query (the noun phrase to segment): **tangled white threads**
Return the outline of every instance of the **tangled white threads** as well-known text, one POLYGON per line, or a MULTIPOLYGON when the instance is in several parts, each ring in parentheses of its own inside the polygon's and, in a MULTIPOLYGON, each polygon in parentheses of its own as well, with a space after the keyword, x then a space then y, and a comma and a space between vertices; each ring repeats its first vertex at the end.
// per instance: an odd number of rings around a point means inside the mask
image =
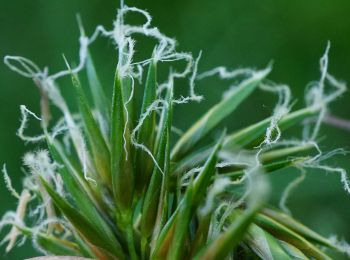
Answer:
POLYGON ((330 42, 328 42, 325 53, 320 60, 320 66, 321 76, 319 81, 311 84, 308 92, 306 95, 306 103, 312 108, 320 111, 318 118, 312 131, 312 133, 305 132, 305 137, 310 139, 315 140, 320 130, 321 124, 326 113, 327 108, 327 104, 331 102, 343 94, 346 90, 346 84, 337 80, 333 76, 328 73, 328 55, 330 47, 330 42), (326 95, 325 91, 325 83, 328 82, 335 90, 326 95))
POLYGON ((229 203, 227 202, 222 202, 222 203, 218 205, 213 213, 213 217, 211 218, 211 222, 209 227, 208 236, 208 240, 210 240, 210 241, 217 237, 221 232, 223 228, 224 224, 225 221, 227 216, 226 217, 224 216, 229 214, 227 214, 229 207, 229 203))
POLYGON ((131 91, 130 95, 128 99, 124 104, 124 109, 126 117, 123 133, 124 146, 125 154, 125 159, 128 160, 128 153, 127 144, 126 135, 126 131, 128 127, 129 120, 129 116, 127 106, 131 101, 133 97, 134 93, 134 81, 133 77, 130 77, 131 81, 131 91))
POLYGON ((36 175, 38 174, 46 178, 47 179, 51 179, 55 175, 57 167, 57 164, 51 162, 49 155, 47 150, 40 150, 34 153, 28 153, 24 156, 23 161, 26 166, 36 175))
MULTIPOLYGON (((184 173, 181 177, 181 186, 188 186, 193 178, 194 178, 196 174, 203 170, 204 167, 195 167, 184 173)), ((223 161, 219 163, 216 164, 215 167, 217 169, 233 166, 244 167, 248 167, 251 165, 248 163, 243 161, 237 160, 235 161, 223 161)), ((242 182, 242 179, 237 180, 239 181, 232 181, 232 184, 237 184, 242 182)))
POLYGON ((59 174, 57 174, 58 165, 54 162, 52 162, 49 156, 49 154, 47 150, 38 150, 37 152, 33 153, 27 153, 23 158, 24 165, 26 165, 34 176, 41 176, 47 180, 52 181, 55 186, 56 190, 59 194, 63 196, 63 183, 61 178, 59 174))
POLYGON ((89 176, 88 175, 88 167, 87 156, 88 158, 87 153, 88 153, 85 145, 85 141, 83 144, 84 145, 82 150, 83 152, 82 157, 83 155, 82 168, 85 181, 86 180, 90 182, 96 186, 97 184, 96 180, 95 180, 89 176))
POLYGON ((230 79, 235 78, 239 76, 247 76, 252 75, 255 71, 251 69, 247 68, 238 69, 230 71, 225 67, 221 66, 220 66, 213 69, 202 73, 197 76, 198 81, 199 80, 216 75, 217 75, 222 79, 230 79))
POLYGON ((323 170, 327 172, 331 172, 340 174, 341 180, 341 182, 343 185, 344 190, 349 194, 350 194, 350 183, 348 179, 347 173, 345 169, 338 167, 333 167, 326 165, 322 165, 321 162, 325 160, 338 154, 342 154, 347 153, 342 149, 336 149, 325 154, 323 154, 321 150, 315 142, 314 144, 318 151, 318 154, 311 158, 303 162, 296 164, 300 167, 307 168, 319 169, 323 170))
POLYGON ((194 63, 191 77, 190 78, 190 96, 192 99, 193 100, 199 102, 203 99, 203 96, 200 96, 196 94, 194 89, 195 87, 195 80, 197 76, 198 70, 198 64, 200 60, 202 53, 203 52, 200 52, 197 58, 194 63))
POLYGON ((42 247, 38 241, 39 236, 44 235, 42 234, 46 235, 47 231, 51 226, 56 225, 60 225, 64 226, 64 229, 65 233, 61 235, 61 239, 65 239, 66 238, 71 234, 70 227, 67 222, 62 219, 61 219, 54 217, 53 218, 49 218, 45 220, 38 225, 32 228, 31 227, 33 247, 37 249, 37 250, 45 255, 50 255, 51 253, 46 250, 42 247))
POLYGON ((144 144, 138 143, 136 139, 136 135, 140 128, 142 127, 143 123, 147 117, 151 115, 152 112, 161 110, 168 105, 166 101, 161 99, 160 99, 153 101, 151 105, 147 107, 146 111, 141 115, 138 123, 131 133, 131 143, 136 147, 142 150, 148 154, 156 166, 163 175, 164 173, 162 169, 159 165, 157 161, 151 151, 144 144))
POLYGON ((10 191, 11 195, 18 199, 20 198, 20 196, 14 188, 13 188, 11 179, 8 174, 5 163, 3 166, 2 172, 4 176, 4 179, 7 189, 10 191))
POLYGON ((281 137, 281 132, 278 123, 282 118, 284 116, 288 114, 290 110, 290 106, 291 94, 290 89, 287 85, 268 86, 270 85, 261 84, 260 86, 263 90, 275 93, 277 93, 278 97, 278 101, 274 109, 273 114, 271 118, 270 125, 267 129, 265 135, 265 139, 260 146, 265 145, 270 145, 277 142, 281 137))
POLYGON ((231 184, 231 181, 228 179, 230 178, 220 178, 216 179, 210 188, 208 193, 207 196, 204 206, 199 209, 199 214, 201 214, 203 216, 207 215, 207 214, 213 210, 215 204, 214 203, 215 198, 225 190, 225 188, 231 184))
POLYGON ((39 121, 41 121, 41 118, 36 115, 36 114, 32 112, 23 105, 21 105, 20 108, 22 117, 20 126, 17 132, 17 135, 23 140, 27 142, 37 142, 43 140, 45 137, 45 135, 40 135, 31 137, 24 134, 24 130, 25 130, 28 124, 28 115, 32 116, 33 117, 39 121))
POLYGON ((305 170, 300 168, 300 175, 288 184, 288 185, 284 190, 280 199, 279 204, 280 209, 284 211, 286 213, 290 215, 291 215, 291 211, 290 210, 287 206, 287 201, 293 191, 304 181, 306 173, 305 170))
POLYGON ((17 207, 16 212, 7 212, 4 216, 0 222, 0 231, 4 225, 11 225, 12 227, 10 231, 1 242, 1 244, 8 242, 8 244, 6 248, 6 252, 9 252, 14 246, 16 242, 17 238, 21 233, 18 229, 18 227, 24 227, 24 223, 23 222, 25 215, 27 207, 28 202, 31 200, 31 196, 28 190, 24 189, 21 194, 19 198, 19 202, 17 207))

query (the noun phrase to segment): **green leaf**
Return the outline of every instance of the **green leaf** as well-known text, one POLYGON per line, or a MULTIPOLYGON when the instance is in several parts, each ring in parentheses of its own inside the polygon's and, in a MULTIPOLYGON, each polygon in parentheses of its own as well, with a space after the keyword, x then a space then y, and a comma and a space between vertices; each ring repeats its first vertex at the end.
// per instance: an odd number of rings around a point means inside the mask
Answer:
MULTIPOLYGON (((298 158, 294 159, 288 159, 262 165, 263 172, 268 173, 270 173, 279 170, 296 165, 308 159, 309 158, 298 158)), ((225 177, 229 177, 234 180, 238 179, 244 175, 244 170, 236 170, 231 172, 219 174, 220 175, 215 176, 215 178, 225 177)))
MULTIPOLYGON (((282 161, 279 159, 285 159, 291 156, 300 155, 313 148, 315 146, 309 143, 303 144, 291 147, 270 150, 264 151, 260 154, 259 159, 262 164, 266 165, 271 162, 282 161)), ((180 162, 172 164, 172 174, 174 178, 177 175, 181 175, 190 169, 199 166, 209 156, 211 151, 210 146, 206 146, 197 150, 183 158, 180 162)), ((238 168, 236 171, 240 171, 238 168)), ((242 174, 243 172, 239 173, 242 174)))
POLYGON ((129 96, 134 95, 133 90, 134 92, 136 91, 132 89, 135 88, 134 84, 134 80, 129 77, 124 77, 126 78, 122 78, 122 89, 123 101, 125 102, 126 111, 123 112, 125 112, 125 121, 126 119, 126 112, 127 110, 127 120, 128 118, 127 124, 129 129, 133 129, 135 121, 135 101, 134 103, 135 97, 132 98, 129 96))
POLYGON ((262 203, 258 203, 253 206, 249 208, 239 215, 227 229, 211 242, 209 244, 207 247, 196 255, 195 259, 215 260, 216 259, 225 259, 237 246, 241 242, 254 218, 257 212, 262 205, 262 203))
POLYGON ((287 260, 289 259, 293 259, 284 249, 277 239, 276 239, 267 232, 262 229, 255 224, 251 224, 246 235, 243 240, 256 255, 262 259, 269 259, 273 260, 274 259, 278 260, 279 259, 283 259, 287 260))
POLYGON ((172 89, 169 89, 167 95, 167 101, 168 105, 164 107, 163 112, 165 115, 165 117, 160 128, 164 130, 160 140, 159 146, 157 148, 156 160, 161 170, 156 166, 154 166, 152 175, 148 186, 146 191, 142 209, 141 226, 141 233, 144 240, 149 237, 152 233, 156 218, 160 196, 162 179, 168 174, 165 170, 167 165, 169 165, 168 158, 169 134, 169 130, 171 126, 172 104, 172 89))
POLYGON ((122 231, 127 242, 128 252, 131 259, 137 259, 133 230, 133 210, 134 180, 134 175, 132 161, 133 156, 131 148, 129 126, 131 125, 126 120, 124 104, 123 85, 127 82, 119 77, 118 69, 116 69, 115 79, 113 91, 111 125, 111 161, 112 179, 113 193, 116 210, 116 222, 118 226, 122 231))
POLYGON ((92 152, 92 157, 94 161, 97 173, 101 176, 103 183, 110 187, 111 176, 110 169, 110 154, 109 150, 102 133, 92 114, 90 107, 81 85, 77 76, 72 73, 72 82, 75 87, 77 91, 78 99, 78 103, 80 111, 84 124, 86 135, 87 135, 92 152))
POLYGON ((109 101, 106 97, 105 93, 102 86, 96 71, 93 60, 89 51, 87 53, 86 67, 88 80, 94 103, 95 107, 97 108, 101 115, 106 121, 107 122, 99 122, 100 124, 104 124, 108 122, 109 120, 110 113, 109 108, 109 101))
POLYGON ((187 188, 183 199, 179 207, 179 211, 175 225, 175 230, 174 235, 171 242, 168 254, 168 259, 180 259, 183 252, 185 238, 188 231, 188 227, 195 210, 203 199, 210 183, 211 178, 215 171, 217 159, 217 154, 219 150, 220 150, 224 135, 224 133, 213 149, 211 154, 207 160, 203 168, 198 175, 191 184, 187 188))
MULTIPOLYGON (((150 176, 152 170, 153 162, 149 155, 145 153, 146 152, 137 148, 136 153, 136 160, 137 164, 136 167, 137 176, 136 185, 138 190, 141 191, 147 184, 149 180, 150 176)), ((153 153, 154 148, 154 144, 156 124, 156 114, 153 110, 145 119, 138 133, 137 142, 144 145, 153 153)), ((157 84, 156 80, 157 64, 152 61, 149 66, 145 87, 142 106, 140 115, 143 115, 152 103, 155 101, 156 97, 157 84)))
POLYGON ((197 166, 198 166, 206 160, 210 154, 212 149, 212 145, 208 145, 195 151, 190 154, 189 154, 182 159, 178 162, 173 164, 172 167, 172 174, 175 178, 176 175, 181 175, 187 171, 189 169, 191 169, 197 166))
POLYGON ((102 202, 102 198, 96 198, 96 194, 90 188, 80 174, 78 174, 58 145, 58 143, 48 141, 48 146, 51 154, 56 163, 62 166, 59 168, 59 172, 66 187, 66 189, 75 201, 76 208, 85 216, 89 216, 89 219, 92 224, 102 230, 107 227, 104 219, 108 219, 106 212, 102 213, 101 208, 104 209, 105 207, 103 204, 101 207, 102 202), (96 207, 100 206, 100 212, 96 207))
MULTIPOLYGON (((264 135, 268 126, 269 126, 272 118, 267 118, 257 123, 252 125, 251 125, 228 136, 227 137, 224 142, 223 147, 224 150, 236 150, 240 148, 245 147, 249 145, 258 138, 264 135)), ((310 108, 304 108, 291 113, 285 116, 279 121, 278 125, 281 130, 284 130, 294 125, 299 123, 303 120, 318 113, 319 111, 318 109, 310 108)))
POLYGON ((124 134, 125 123, 124 104, 122 90, 122 80, 119 76, 117 70, 116 72, 113 93, 111 124, 111 166, 112 176, 113 192, 116 205, 120 212, 125 211, 130 211, 133 199, 134 183, 134 175, 131 163, 132 157, 130 149, 130 135, 129 130, 127 127, 124 134))
POLYGON ((291 230, 297 233, 303 237, 311 241, 320 245, 328 247, 332 249, 337 250, 337 249, 333 244, 332 245, 328 239, 320 235, 299 222, 288 215, 282 212, 271 209, 266 208, 262 210, 263 214, 273 219, 291 230))
POLYGON ((306 152, 315 147, 313 144, 309 143, 305 143, 300 145, 289 147, 279 149, 275 149, 263 152, 259 157, 259 160, 263 163, 274 161, 281 158, 285 158, 294 155, 306 152))
POLYGON ((254 221, 257 225, 268 231, 270 233, 277 238, 286 242, 300 249, 303 253, 309 257, 312 257, 316 259, 330 259, 326 254, 302 237, 290 229, 279 223, 271 218, 261 214, 257 214, 257 215, 254 221))
POLYGON ((247 98, 259 84, 268 74, 270 72, 270 68, 269 68, 262 71, 258 72, 250 78, 242 82, 238 87, 233 90, 220 102, 214 106, 195 123, 180 139, 176 144, 172 152, 172 160, 176 161, 180 159, 188 152, 203 138, 212 130, 224 119, 228 116, 237 108, 239 104, 247 98))
POLYGON ((98 227, 92 224, 89 219, 84 216, 71 205, 51 188, 51 187, 44 179, 40 177, 41 182, 50 196, 54 203, 62 212, 72 225, 76 228, 78 232, 82 234, 84 238, 97 247, 103 249, 121 259, 125 259, 124 254, 120 244, 114 235, 110 230, 107 225, 103 225, 102 227, 98 227))
MULTIPOLYGON (((170 187, 169 189, 170 183, 170 143, 171 123, 169 123, 166 132, 167 139, 165 151, 164 174, 161 187, 159 203, 158 204, 157 216, 155 224, 153 229, 152 242, 154 244, 159 236, 161 231, 165 225, 169 217, 169 209, 171 209, 171 203, 172 197, 170 194, 170 187)), ((169 120, 171 122, 171 115, 169 120)))
POLYGON ((292 259, 299 260, 308 260, 309 258, 304 255, 300 250, 292 245, 287 243, 284 241, 279 240, 279 242, 283 248, 292 259))
POLYGON ((36 236, 36 241, 40 247, 41 247, 46 251, 52 254, 57 255, 81 256, 81 253, 78 246, 78 245, 72 242, 43 234, 38 234, 37 238, 36 236))
POLYGON ((16 227, 21 233, 29 238, 33 239, 35 235, 35 243, 36 243, 44 250, 52 254, 57 255, 68 255, 77 256, 81 255, 88 256, 81 252, 79 247, 76 243, 50 235, 40 232, 38 232, 34 234, 32 229, 21 225, 17 225, 15 224, 16 227))

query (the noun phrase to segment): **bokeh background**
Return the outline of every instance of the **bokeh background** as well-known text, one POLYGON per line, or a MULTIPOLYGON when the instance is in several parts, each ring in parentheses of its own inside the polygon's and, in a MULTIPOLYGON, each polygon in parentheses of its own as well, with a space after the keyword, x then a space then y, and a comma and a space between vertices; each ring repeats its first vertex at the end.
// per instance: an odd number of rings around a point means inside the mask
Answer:
MULTIPOLYGON (((270 61, 274 60, 274 69, 268 79, 289 85, 297 102, 296 107, 302 106, 305 86, 311 81, 319 79, 319 58, 323 53, 328 39, 332 44, 330 55, 330 73, 350 83, 350 2, 346 0, 299 0, 291 1, 269 0, 164 0, 160 1, 148 0, 138 0, 125 3, 149 10, 153 16, 153 21, 162 31, 178 40, 180 49, 198 54, 202 49, 203 53, 199 69, 203 71, 222 64, 231 68, 244 67, 265 67, 270 61)), ((79 32, 76 24, 76 14, 80 13, 86 29, 90 34, 97 23, 110 27, 119 3, 115 0, 34 0, 30 1, 16 0, 0 0, 0 58, 7 54, 20 55, 33 59, 40 67, 49 66, 52 73, 64 67, 62 52, 72 61, 77 61, 78 41, 79 32)), ((338 175, 325 173, 318 171, 309 171, 305 182, 300 186, 289 201, 289 205, 296 217, 324 235, 338 234, 340 238, 350 239, 350 198, 342 189, 338 175)), ((20 189, 23 173, 21 169, 21 158, 24 152, 34 147, 25 144, 15 135, 20 123, 20 105, 24 104, 35 112, 39 112, 38 93, 32 82, 12 72, 0 62, 0 164, 5 163, 16 188, 20 189)), ((184 129, 210 105, 218 101, 230 82, 210 80, 199 84, 197 91, 207 97, 204 102, 176 108, 175 123, 179 128, 184 129)), ((274 107, 275 97, 257 91, 240 109, 226 120, 231 130, 264 117, 271 113, 274 107)), ((109 88, 113 76, 108 68, 115 63, 114 56, 106 53, 114 50, 109 41, 99 41, 93 51, 103 83, 109 88)), ((321 137, 325 137, 321 144, 323 149, 328 150, 338 147, 350 148, 350 132, 328 126, 322 126, 321 137)), ((286 183, 297 176, 296 169, 277 173, 272 176, 273 192, 272 202, 276 203, 286 183)), ((29 242, 5 255, 4 246, 0 247, 0 259, 23 259, 37 254, 31 247, 29 242)), ((331 113, 350 120, 350 96, 348 92, 331 107, 331 113)), ((15 208, 17 202, 9 195, 2 180, 0 186, 0 216, 9 208, 15 208)), ((329 160, 330 165, 339 165, 350 171, 350 155, 329 160)), ((74 93, 70 84, 64 84, 62 90, 73 105, 74 93)), ((39 127, 34 125, 28 129, 29 133, 37 133, 39 127)), ((289 136, 300 136, 300 128, 296 128, 289 136)))

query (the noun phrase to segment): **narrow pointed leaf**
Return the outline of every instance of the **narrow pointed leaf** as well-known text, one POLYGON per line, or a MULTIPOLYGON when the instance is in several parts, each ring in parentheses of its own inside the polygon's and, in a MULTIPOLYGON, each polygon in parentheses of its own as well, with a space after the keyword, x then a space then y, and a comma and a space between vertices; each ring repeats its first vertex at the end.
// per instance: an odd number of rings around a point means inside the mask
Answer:
POLYGON ((102 230, 108 227, 107 226, 104 220, 109 218, 105 214, 104 218, 103 218, 97 208, 98 205, 101 205, 101 198, 98 202, 92 191, 87 184, 75 170, 71 165, 60 149, 57 143, 49 143, 50 152, 53 157, 57 163, 61 165, 59 171, 63 180, 67 190, 75 201, 76 208, 85 216, 89 216, 90 222, 98 228, 102 230))
MULTIPOLYGON (((167 153, 167 149, 169 141, 168 129, 170 128, 171 124, 172 103, 171 104, 172 96, 172 89, 169 89, 167 96, 167 100, 168 106, 164 107, 163 114, 165 114, 164 121, 163 119, 162 124, 159 129, 163 129, 163 134, 161 137, 159 145, 157 148, 156 160, 159 167, 161 167, 162 171, 155 165, 153 168, 154 169, 148 186, 146 192, 144 201, 142 209, 141 228, 142 237, 146 238, 150 236, 152 232, 155 223, 159 200, 160 198, 161 186, 162 180, 165 176, 165 164, 168 156, 167 153)), ((168 167, 169 162, 167 162, 168 167)))
POLYGON ((134 177, 131 164, 132 156, 130 149, 130 137, 128 128, 125 129, 125 120, 124 103, 122 91, 122 80, 116 71, 113 93, 111 125, 111 166, 113 190, 116 205, 121 211, 125 210, 129 211, 132 203, 134 186, 134 177))
POLYGON ((77 91, 79 108, 84 124, 86 135, 87 135, 92 152, 92 157, 95 164, 96 170, 101 177, 103 182, 109 186, 111 178, 110 167, 110 154, 109 150, 102 133, 100 129, 93 116, 86 97, 79 81, 76 75, 72 74, 72 81, 77 91))
POLYGON ((251 248, 253 252, 262 259, 266 260, 283 259, 288 260, 288 259, 292 260, 291 256, 287 253, 277 239, 276 239, 268 233, 256 225, 255 224, 251 224, 248 230, 247 234, 244 238, 244 242, 251 248))
POLYGON ((207 160, 201 171, 195 179, 189 186, 186 191, 182 202, 179 207, 179 211, 176 222, 175 227, 175 232, 171 242, 168 254, 168 259, 180 259, 182 255, 183 251, 181 250, 184 246, 184 242, 188 231, 188 227, 196 208, 204 198, 212 176, 215 172, 215 167, 217 160, 217 154, 221 147, 222 142, 224 135, 224 133, 213 149, 211 154, 207 160))
POLYGON ((86 239, 92 244, 107 251, 112 254, 121 259, 124 259, 124 254, 121 247, 119 243, 112 232, 108 229, 107 225, 103 226, 101 230, 95 226, 71 205, 52 189, 48 183, 41 177, 40 180, 56 206, 60 209, 65 216, 76 229, 86 239))
POLYGON ((313 242, 323 246, 329 247, 329 248, 337 250, 335 246, 331 244, 329 240, 299 222, 288 215, 271 209, 266 208, 262 210, 262 213, 278 222, 288 228, 297 233, 303 237, 313 242))
POLYGON ((221 259, 225 259, 237 246, 241 242, 254 218, 254 217, 262 205, 259 203, 250 208, 246 210, 234 220, 232 224, 227 228, 227 230, 222 233, 203 250, 194 258, 196 259, 210 260, 221 259))
POLYGON ((220 102, 214 106, 195 123, 180 139, 176 144, 172 152, 172 159, 176 161, 180 159, 188 152, 204 137, 216 126, 224 119, 228 116, 237 108, 239 104, 247 98, 259 84, 268 74, 270 72, 270 68, 256 73, 252 77, 244 81, 236 88, 232 91, 220 102))
POLYGON ((292 259, 299 260, 308 260, 309 258, 304 255, 300 250, 292 245, 280 240, 281 241, 279 241, 284 250, 285 250, 292 259))
POLYGON ((81 256, 81 253, 78 246, 78 245, 72 242, 43 234, 39 234, 36 239, 36 243, 46 251, 52 254, 57 255, 81 256))
POLYGON ((302 251, 306 255, 310 257, 314 257, 316 259, 330 259, 328 256, 315 246, 299 235, 290 229, 270 218, 262 214, 258 214, 255 219, 254 222, 261 227, 266 230, 274 236, 293 245, 302 251))
POLYGON ((109 108, 110 107, 101 83, 97 74, 93 60, 89 51, 88 51, 87 55, 86 66, 88 80, 94 103, 95 107, 97 108, 104 120, 106 120, 107 121, 103 122, 100 121, 100 123, 106 124, 109 120, 110 113, 109 108))
POLYGON ((300 155, 300 154, 310 150, 313 148, 315 148, 313 144, 307 143, 299 145, 285 148, 278 149, 274 149, 270 151, 263 152, 259 157, 259 160, 263 163, 274 161, 281 158, 285 158, 291 156, 300 155))
MULTIPOLYGON (((264 135, 268 126, 269 126, 272 118, 267 118, 257 123, 242 129, 226 137, 223 145, 223 149, 228 150, 235 150, 240 148, 245 147, 250 144, 258 138, 264 135)), ((318 113, 319 111, 318 109, 310 108, 304 108, 291 113, 287 115, 280 120, 278 125, 282 131, 294 125, 299 123, 303 120, 318 113)))
MULTIPOLYGON (((266 173, 270 173, 279 170, 284 169, 289 167, 294 166, 304 161, 309 158, 298 158, 296 159, 289 159, 278 161, 271 163, 265 164, 262 166, 263 170, 266 173)), ((218 178, 219 178, 223 176, 225 177, 229 177, 234 180, 239 178, 243 176, 244 174, 244 170, 238 170, 230 172, 226 173, 223 173, 215 177, 218 178)))
MULTIPOLYGON (((139 191, 145 186, 149 179, 153 164, 154 164, 150 156, 143 151, 139 149, 136 150, 137 172, 137 180, 136 184, 139 191)), ((150 115, 146 117, 138 133, 137 142, 146 146, 152 153, 154 150, 154 143, 156 123, 156 114, 154 110, 150 115)), ((145 87, 142 106, 140 115, 143 115, 147 110, 151 104, 155 101, 156 97, 156 90, 157 86, 156 79, 156 74, 157 68, 155 62, 151 62, 149 66, 145 87)))

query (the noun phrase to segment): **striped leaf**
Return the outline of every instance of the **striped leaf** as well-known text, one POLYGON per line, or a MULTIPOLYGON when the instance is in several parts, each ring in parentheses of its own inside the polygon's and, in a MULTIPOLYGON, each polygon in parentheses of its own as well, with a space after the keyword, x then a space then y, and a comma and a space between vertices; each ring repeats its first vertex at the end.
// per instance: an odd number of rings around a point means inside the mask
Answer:
POLYGON ((102 182, 108 186, 110 186, 111 177, 110 160, 110 153, 108 147, 101 131, 93 116, 89 105, 77 75, 72 73, 72 82, 76 89, 78 98, 78 103, 81 115, 84 125, 86 134, 88 138, 89 142, 89 146, 91 147, 92 157, 93 158, 97 173, 101 176, 102 182))
POLYGON ((315 246, 309 242, 304 238, 288 228, 267 216, 266 215, 258 214, 255 219, 254 222, 259 226, 266 230, 273 235, 278 238, 296 247, 309 257, 312 257, 316 259, 330 259, 328 256, 315 246))
MULTIPOLYGON (((243 147, 247 146, 257 139, 265 134, 267 128, 270 124, 272 118, 267 118, 257 123, 242 129, 228 136, 225 140, 223 145, 223 149, 228 150, 236 150, 243 147)), ((290 127, 299 123, 305 119, 318 113, 319 111, 318 109, 310 108, 304 108, 291 113, 285 116, 279 121, 278 125, 282 131, 290 127)))
POLYGON ((52 189, 50 185, 42 178, 40 178, 43 185, 50 196, 54 203, 61 211, 69 221, 76 229, 87 241, 98 248, 100 248, 121 259, 124 259, 124 254, 120 244, 114 235, 109 229, 107 225, 104 225, 100 227, 93 225, 90 221, 89 216, 84 216, 78 211, 70 204, 52 189))
POLYGON ((200 204, 204 197, 210 182, 212 176, 215 172, 215 167, 217 160, 217 154, 221 147, 222 140, 224 135, 222 136, 213 149, 211 154, 207 160, 203 168, 198 175, 189 186, 186 191, 182 202, 179 207, 179 211, 175 225, 175 230, 174 235, 171 242, 168 254, 168 259, 180 259, 183 252, 184 242, 188 231, 188 227, 195 210, 200 204))
POLYGON ((268 74, 270 71, 270 67, 268 69, 258 72, 248 79, 244 81, 236 88, 229 93, 222 101, 215 105, 198 120, 180 139, 176 144, 172 151, 172 159, 176 161, 180 159, 187 153, 203 138, 215 127, 235 110, 241 102, 245 100, 268 74))
POLYGON ((278 222, 293 231, 297 233, 308 240, 323 246, 325 246, 335 250, 337 250, 337 248, 332 244, 331 244, 329 240, 302 224, 290 216, 279 211, 267 208, 266 208, 262 210, 262 213, 278 222))
MULTIPOLYGON (((136 153, 136 159, 137 163, 136 167, 137 177, 136 175, 137 180, 136 184, 139 191, 142 190, 149 180, 151 171, 152 171, 153 162, 149 155, 143 151, 137 148, 136 153)), ((149 116, 146 117, 138 133, 137 142, 146 146, 152 153, 154 150, 154 144, 156 125, 156 115, 155 111, 152 111, 149 116)), ((141 115, 145 113, 151 104, 155 101, 156 97, 157 82, 156 81, 157 66, 155 62, 152 61, 149 66, 145 87, 144 92, 143 101, 141 111, 141 115)))

